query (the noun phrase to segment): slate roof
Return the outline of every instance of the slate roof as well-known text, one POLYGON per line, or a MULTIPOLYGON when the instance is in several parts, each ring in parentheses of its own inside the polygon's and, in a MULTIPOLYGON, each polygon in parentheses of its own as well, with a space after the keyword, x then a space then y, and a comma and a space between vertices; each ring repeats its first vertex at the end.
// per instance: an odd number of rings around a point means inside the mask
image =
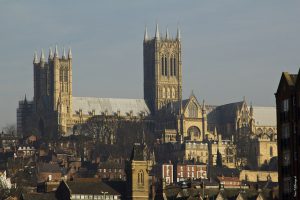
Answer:
MULTIPOLYGON (((174 109, 174 112, 177 113, 180 111, 181 102, 179 101, 175 101, 177 102, 172 102, 173 105, 172 105, 174 109)), ((186 99, 182 100, 182 109, 184 109, 188 103, 190 99, 186 99)))
POLYGON ((88 181, 69 181, 66 183, 69 188, 71 192, 71 194, 93 194, 100 195, 104 193, 102 192, 108 192, 108 195, 120 195, 120 193, 119 193, 108 185, 103 182, 99 181, 98 182, 92 181, 86 182, 88 181))
POLYGON ((219 106, 218 106, 212 111, 207 115, 208 123, 217 123, 221 124, 230 123, 234 123, 235 121, 236 113, 237 109, 240 109, 243 105, 244 101, 240 101, 240 102, 231 103, 219 106))
POLYGON ((51 193, 30 193, 22 194, 21 196, 21 200, 57 200, 56 196, 55 198, 55 193, 53 192, 49 192, 51 193))
POLYGON ((109 161, 101 163, 99 165, 100 170, 101 169, 124 169, 125 167, 125 166, 124 162, 119 163, 114 161, 109 161))
POLYGON ((38 169, 38 171, 39 173, 44 172, 57 173, 61 173, 61 170, 58 164, 57 163, 53 164, 49 163, 39 163, 37 167, 38 169))
POLYGON ((118 113, 119 110, 121 116, 128 116, 132 111, 133 116, 140 116, 144 112, 145 116, 149 115, 150 111, 144 99, 135 99, 107 98, 85 97, 73 97, 73 114, 77 114, 81 108, 83 114, 87 115, 90 114, 94 109, 96 115, 100 115, 106 112, 106 110, 108 115, 114 115, 118 113))

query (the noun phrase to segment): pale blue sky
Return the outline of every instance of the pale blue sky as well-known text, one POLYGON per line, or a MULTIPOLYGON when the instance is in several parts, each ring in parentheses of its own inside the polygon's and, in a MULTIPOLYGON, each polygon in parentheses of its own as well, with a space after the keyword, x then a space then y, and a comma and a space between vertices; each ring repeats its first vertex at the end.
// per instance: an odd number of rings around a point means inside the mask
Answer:
POLYGON ((32 1, 32 0, 23 1, 1 0, 0 5, 0 111, 0 128, 9 123, 14 123, 16 119, 16 109, 18 101, 23 98, 25 94, 31 99, 33 94, 33 69, 32 64, 33 52, 42 48, 47 52, 49 47, 56 44, 67 47, 71 45, 73 53, 73 90, 75 96, 120 97, 129 98, 143 98, 143 72, 142 43, 145 24, 153 37, 156 22, 159 23, 160 30, 164 35, 167 25, 170 31, 171 35, 175 36, 177 24, 179 23, 182 31, 183 81, 183 97, 188 97, 192 89, 200 101, 204 98, 208 104, 223 104, 240 100, 244 96, 255 105, 275 106, 274 94, 282 71, 297 72, 300 65, 300 1, 292 1, 268 0, 264 1, 256 0, 184 1, 180 0, 156 1, 137 0, 119 1, 85 1, 67 0, 63 1, 53 0, 32 1))

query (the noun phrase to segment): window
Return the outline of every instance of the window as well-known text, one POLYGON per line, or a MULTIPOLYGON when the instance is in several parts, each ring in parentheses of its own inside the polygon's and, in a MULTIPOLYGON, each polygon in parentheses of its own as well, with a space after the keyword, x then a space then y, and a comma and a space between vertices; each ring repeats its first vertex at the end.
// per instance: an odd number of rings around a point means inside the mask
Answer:
POLYGON ((66 68, 64 71, 64 82, 68 82, 68 70, 66 68))
POLYGON ((273 156, 273 147, 271 145, 270 150, 270 156, 273 156))
POLYGON ((171 56, 170 61, 170 75, 173 76, 173 58, 171 56))
POLYGON ((164 64, 165 68, 165 76, 169 75, 168 74, 168 63, 166 55, 164 58, 165 62, 164 64))
POLYGON ((169 100, 170 96, 170 88, 167 88, 167 97, 169 100))
POLYGON ((161 67, 163 77, 165 73, 165 71, 164 66, 165 68, 164 61, 164 57, 162 57, 161 60, 161 67))
POLYGON ((193 102, 191 102, 188 107, 189 113, 189 117, 193 118, 197 118, 198 116, 198 112, 197 105, 193 102))
POLYGON ((173 61, 173 75, 176 76, 176 58, 174 56, 173 61))
POLYGON ((163 86, 162 93, 162 98, 165 98, 166 96, 166 92, 164 87, 163 86))
POLYGON ((289 124, 287 123, 286 123, 282 125, 282 138, 284 139, 288 139, 290 136, 289 128, 289 124))
POLYGON ((60 69, 60 82, 63 82, 63 76, 64 70, 62 69, 60 69))
POLYGON ((175 90, 176 89, 172 88, 172 98, 175 98, 175 90))
POLYGON ((140 170, 138 173, 138 185, 144 185, 144 174, 143 170, 140 170))
POLYGON ((289 109, 289 99, 286 99, 282 101, 282 110, 283 112, 287 112, 289 109))

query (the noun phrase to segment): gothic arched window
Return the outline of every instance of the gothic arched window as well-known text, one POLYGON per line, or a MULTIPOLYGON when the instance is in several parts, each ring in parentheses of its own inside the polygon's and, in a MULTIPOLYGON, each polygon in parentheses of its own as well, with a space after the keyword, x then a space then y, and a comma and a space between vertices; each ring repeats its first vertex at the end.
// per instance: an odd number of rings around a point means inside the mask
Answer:
POLYGON ((173 58, 171 56, 170 61, 170 75, 173 76, 173 58))
POLYGON ((164 58, 165 62, 164 64, 165 70, 165 76, 169 75, 168 74, 168 63, 166 55, 164 58))
POLYGON ((63 82, 63 78, 64 70, 62 69, 60 69, 60 82, 63 82))
POLYGON ((176 68, 177 70, 176 65, 176 58, 174 56, 173 61, 173 75, 176 76, 176 68))
POLYGON ((176 89, 172 88, 172 98, 175 98, 175 90, 176 89))
POLYGON ((197 105, 193 102, 191 102, 188 107, 188 109, 189 117, 193 118, 197 118, 198 116, 198 110, 197 105))
POLYGON ((167 98, 170 98, 170 88, 167 88, 167 98))
POLYGON ((138 173, 138 185, 144 185, 144 174, 143 170, 140 170, 138 173))
POLYGON ((68 70, 66 68, 64 71, 64 82, 68 82, 68 70))
POLYGON ((161 65, 162 75, 163 77, 165 73, 164 64, 164 56, 162 56, 161 61, 161 65))

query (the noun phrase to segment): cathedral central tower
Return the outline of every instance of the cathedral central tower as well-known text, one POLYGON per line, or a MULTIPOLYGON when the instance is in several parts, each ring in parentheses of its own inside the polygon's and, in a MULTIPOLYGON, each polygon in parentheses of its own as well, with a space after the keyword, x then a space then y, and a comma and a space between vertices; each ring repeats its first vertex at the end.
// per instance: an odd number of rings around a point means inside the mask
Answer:
POLYGON ((182 72, 181 49, 181 37, 179 27, 177 30, 177 35, 175 39, 171 38, 167 28, 165 37, 161 37, 159 32, 158 25, 156 25, 156 31, 154 39, 148 37, 147 29, 146 27, 144 38, 143 47, 144 69, 144 98, 150 110, 154 114, 161 108, 167 104, 167 103, 179 101, 182 99, 182 72))

